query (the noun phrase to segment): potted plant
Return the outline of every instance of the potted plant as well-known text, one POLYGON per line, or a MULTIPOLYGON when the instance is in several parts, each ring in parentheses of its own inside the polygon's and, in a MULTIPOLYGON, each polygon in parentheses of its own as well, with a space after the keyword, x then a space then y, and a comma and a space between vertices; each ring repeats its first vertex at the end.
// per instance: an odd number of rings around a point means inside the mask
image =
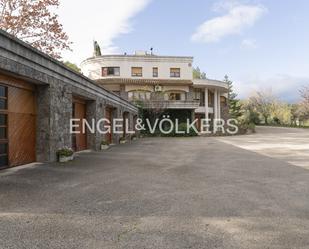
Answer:
POLYGON ((126 141, 125 137, 121 137, 119 140, 120 145, 121 144, 125 144, 126 142, 126 141))
POLYGON ((106 141, 102 141, 100 146, 101 150, 105 150, 109 148, 109 143, 106 141))
POLYGON ((133 141, 137 140, 137 136, 136 135, 132 135, 131 138, 132 142, 133 141))
POLYGON ((64 147, 62 148, 57 151, 58 161, 61 162, 65 162, 70 161, 74 159, 74 152, 71 148, 67 147, 64 147))

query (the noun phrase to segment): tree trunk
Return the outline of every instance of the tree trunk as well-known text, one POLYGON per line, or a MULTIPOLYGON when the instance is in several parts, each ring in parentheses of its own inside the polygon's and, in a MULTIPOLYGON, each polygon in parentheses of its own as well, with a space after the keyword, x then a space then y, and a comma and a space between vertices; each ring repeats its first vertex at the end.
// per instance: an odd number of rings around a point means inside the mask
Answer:
POLYGON ((268 124, 268 116, 264 115, 264 121, 267 126, 268 124))

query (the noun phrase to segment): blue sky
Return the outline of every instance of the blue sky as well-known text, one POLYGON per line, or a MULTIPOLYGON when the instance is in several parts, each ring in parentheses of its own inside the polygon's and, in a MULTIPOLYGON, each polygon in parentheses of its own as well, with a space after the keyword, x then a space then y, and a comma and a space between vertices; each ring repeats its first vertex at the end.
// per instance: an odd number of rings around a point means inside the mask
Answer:
POLYGON ((255 90, 271 90, 279 97, 290 102, 296 101, 298 97, 298 88, 309 83, 309 28, 308 1, 302 0, 289 1, 261 0, 249 1, 193 0, 189 1, 165 0, 90 0, 77 4, 72 12, 70 0, 62 0, 59 14, 64 27, 74 43, 73 48, 73 53, 65 53, 63 57, 79 64, 85 57, 91 56, 92 50, 92 40, 96 39, 101 45, 103 53, 132 53, 136 50, 147 50, 153 46, 155 54, 164 55, 194 55, 194 65, 199 67, 206 73, 209 78, 222 79, 227 73, 234 82, 235 87, 241 98, 245 97, 255 90))

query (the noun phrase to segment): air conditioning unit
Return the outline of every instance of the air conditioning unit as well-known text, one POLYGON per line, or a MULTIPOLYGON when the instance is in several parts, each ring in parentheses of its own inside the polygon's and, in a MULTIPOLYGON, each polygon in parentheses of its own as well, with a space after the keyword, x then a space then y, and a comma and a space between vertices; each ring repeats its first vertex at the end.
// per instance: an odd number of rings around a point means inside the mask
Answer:
POLYGON ((162 90, 162 86, 158 85, 156 85, 155 88, 155 92, 161 92, 162 90))

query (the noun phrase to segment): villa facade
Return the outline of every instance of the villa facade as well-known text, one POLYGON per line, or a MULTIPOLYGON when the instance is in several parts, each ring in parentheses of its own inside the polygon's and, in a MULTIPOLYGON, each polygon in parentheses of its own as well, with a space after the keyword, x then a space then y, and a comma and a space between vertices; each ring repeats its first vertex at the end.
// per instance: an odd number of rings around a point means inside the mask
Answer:
POLYGON ((193 79, 192 67, 193 61, 193 57, 183 56, 160 56, 142 51, 138 51, 131 55, 101 55, 92 57, 85 60, 81 63, 81 70, 84 75, 94 80, 103 87, 132 102, 139 102, 146 109, 162 108, 166 110, 181 113, 185 113, 192 119, 208 118, 211 119, 219 119, 224 116, 227 108, 227 95, 228 87, 227 83, 218 80, 202 79, 193 79))

